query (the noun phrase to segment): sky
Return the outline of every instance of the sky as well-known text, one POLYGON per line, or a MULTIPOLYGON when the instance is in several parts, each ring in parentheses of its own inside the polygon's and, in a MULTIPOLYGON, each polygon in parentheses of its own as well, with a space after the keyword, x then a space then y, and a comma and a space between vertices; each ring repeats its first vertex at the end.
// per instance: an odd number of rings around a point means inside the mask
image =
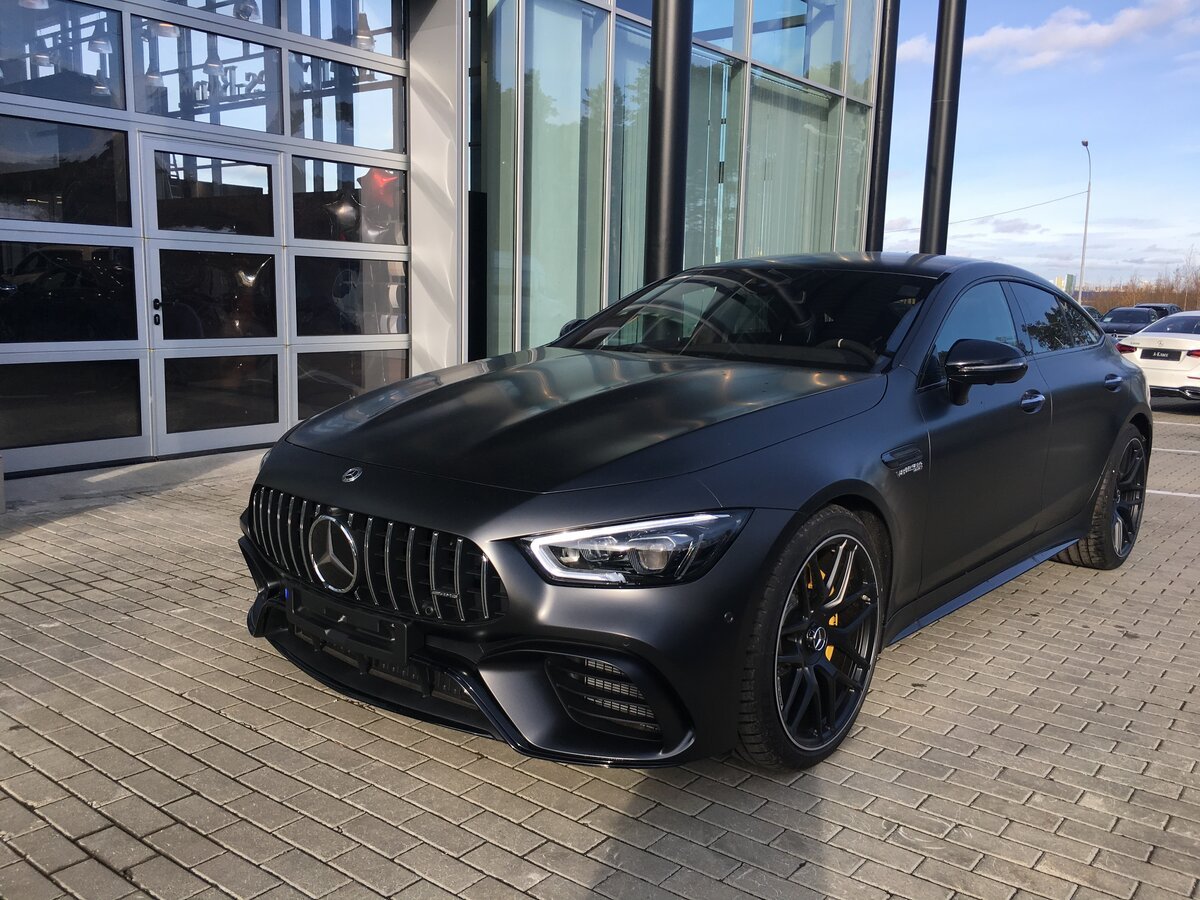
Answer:
MULTIPOLYGON (((1093 0, 1074 6, 1050 0, 968 0, 962 79, 947 250, 951 254, 996 259, 1026 268, 1049 279, 1079 271, 1088 178, 1088 156, 1080 141, 1087 138, 1092 160, 1092 189, 1084 283, 1090 287, 1172 273, 1193 250, 1200 264, 1200 0, 1093 0)), ((937 0, 902 0, 886 223, 885 250, 917 250, 923 192, 937 9, 937 0)))

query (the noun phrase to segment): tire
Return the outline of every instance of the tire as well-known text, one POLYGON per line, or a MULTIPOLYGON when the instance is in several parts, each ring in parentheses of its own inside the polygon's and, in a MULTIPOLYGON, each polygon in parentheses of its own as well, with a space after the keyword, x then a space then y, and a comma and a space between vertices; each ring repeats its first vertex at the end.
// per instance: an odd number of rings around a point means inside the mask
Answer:
POLYGON ((742 675, 737 752, 745 760, 764 767, 796 769, 811 767, 831 754, 848 734, 863 702, 880 649, 888 580, 883 547, 887 537, 844 507, 834 505, 822 509, 801 526, 788 541, 772 567, 755 614, 742 675))
POLYGON ((1056 555, 1057 561, 1088 568, 1107 570, 1121 566, 1130 555, 1137 538, 1144 508, 1148 459, 1144 437, 1134 424, 1126 424, 1119 435, 1105 469, 1092 513, 1089 531, 1079 542, 1056 555))

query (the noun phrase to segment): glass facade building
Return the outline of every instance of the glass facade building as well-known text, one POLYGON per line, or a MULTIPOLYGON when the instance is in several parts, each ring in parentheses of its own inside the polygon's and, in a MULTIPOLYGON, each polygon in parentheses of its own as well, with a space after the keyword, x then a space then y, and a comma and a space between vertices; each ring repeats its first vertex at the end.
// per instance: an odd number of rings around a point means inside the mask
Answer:
MULTIPOLYGON (((568 320, 594 312, 642 284, 649 120, 650 0, 200 0, 12 0, 0 29, 0 449, 8 473, 265 444, 302 419, 376 386, 466 359, 545 343, 568 320)), ((687 160, 686 263, 692 265, 748 255, 860 248, 872 117, 877 0, 696 0, 687 160)))

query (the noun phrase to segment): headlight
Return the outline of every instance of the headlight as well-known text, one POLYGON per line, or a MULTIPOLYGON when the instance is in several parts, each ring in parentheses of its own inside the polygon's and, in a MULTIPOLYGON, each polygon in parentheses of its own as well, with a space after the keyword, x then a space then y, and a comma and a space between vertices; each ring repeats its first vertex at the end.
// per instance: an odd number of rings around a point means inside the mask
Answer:
POLYGON ((713 566, 748 518, 748 511, 701 513, 550 534, 525 539, 524 544, 534 560, 549 579, 592 584, 626 584, 635 585, 677 583, 697 578, 713 566))

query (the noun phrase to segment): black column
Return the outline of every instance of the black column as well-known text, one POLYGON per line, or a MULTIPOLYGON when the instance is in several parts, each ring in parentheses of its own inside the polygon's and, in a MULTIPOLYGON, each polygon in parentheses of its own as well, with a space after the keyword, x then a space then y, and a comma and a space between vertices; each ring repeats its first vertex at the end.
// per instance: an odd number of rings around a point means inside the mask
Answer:
POLYGON ((966 0, 940 0, 936 44, 921 230, 920 249, 923 253, 944 254, 946 249, 961 73, 966 7, 966 0))
POLYGON ((683 268, 687 135, 693 14, 692 0, 653 0, 651 48, 645 254, 644 277, 647 283, 666 277, 683 268))
POLYGON ((900 0, 883 0, 882 19, 878 58, 877 85, 874 125, 873 151, 870 168, 870 180, 864 246, 866 251, 882 251, 884 240, 886 204, 893 111, 900 0))

